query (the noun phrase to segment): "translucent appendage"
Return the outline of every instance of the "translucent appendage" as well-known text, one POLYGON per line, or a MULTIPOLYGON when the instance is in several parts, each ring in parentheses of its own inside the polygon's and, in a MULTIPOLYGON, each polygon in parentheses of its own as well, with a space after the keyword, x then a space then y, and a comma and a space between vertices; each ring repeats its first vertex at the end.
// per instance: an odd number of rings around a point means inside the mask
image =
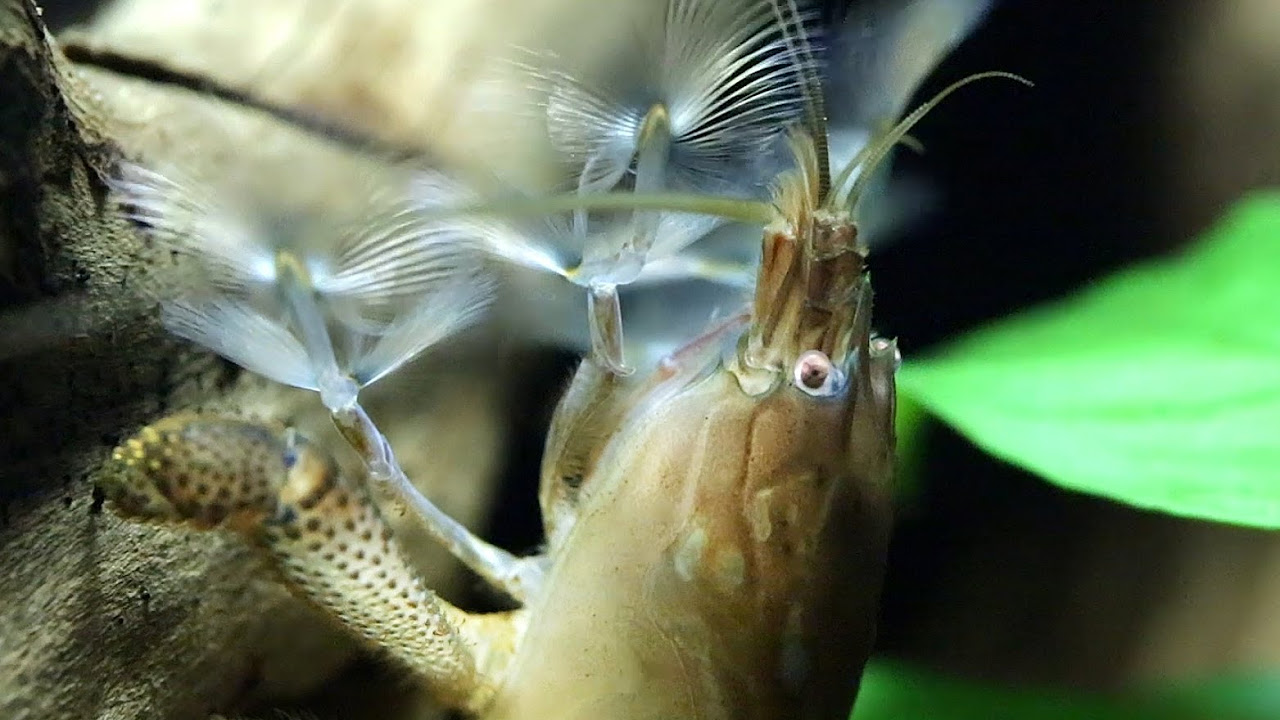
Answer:
POLYGON ((417 489, 400 466, 386 438, 359 404, 354 403, 332 415, 335 426, 365 462, 375 489, 387 495, 394 504, 409 511, 421 523, 424 530, 460 561, 492 586, 505 592, 518 602, 526 603, 541 590, 544 574, 543 559, 539 557, 520 558, 482 540, 445 512, 417 489))
POLYGON ((626 364, 624 354, 624 342, 620 302, 616 285, 608 284, 594 284, 589 287, 588 298, 589 324, 591 338, 592 356, 594 360, 615 374, 625 376, 633 373, 634 369, 626 364))

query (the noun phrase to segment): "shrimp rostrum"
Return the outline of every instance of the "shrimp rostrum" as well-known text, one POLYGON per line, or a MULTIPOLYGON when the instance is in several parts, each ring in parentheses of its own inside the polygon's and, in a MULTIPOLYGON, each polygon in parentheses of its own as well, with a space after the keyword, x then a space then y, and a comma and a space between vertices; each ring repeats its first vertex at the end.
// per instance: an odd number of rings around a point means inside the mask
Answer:
MULTIPOLYGON (((470 224, 449 220, 503 208, 435 205, 416 215, 395 202, 383 221, 334 240, 332 252, 274 242, 235 247, 206 238, 179 248, 219 247, 208 297, 180 301, 174 331, 273 379, 319 392, 339 429, 365 460, 365 473, 344 474, 326 450, 285 425, 215 414, 180 412, 144 428, 115 450, 106 491, 117 513, 133 520, 239 533, 261 549, 296 593, 327 611, 453 708, 489 720, 844 719, 849 713, 871 648, 890 526, 897 346, 872 332, 872 282, 854 214, 875 167, 938 99, 975 76, 950 87, 831 171, 824 116, 813 86, 804 119, 787 128, 791 166, 774 177, 768 199, 655 192, 575 192, 542 205, 576 212, 598 207, 709 215, 755 226, 760 250, 752 284, 740 305, 654 365, 622 373, 606 342, 585 356, 556 408, 545 444, 539 497, 546 542, 541 555, 517 558, 481 540, 440 512, 409 483, 385 439, 360 407, 358 392, 477 315, 485 303, 485 283, 456 281, 478 271, 461 250, 470 224), (422 584, 383 518, 388 502, 406 506, 460 560, 514 600, 517 609, 483 615, 454 607, 422 584), (356 329, 375 341, 350 341, 356 329)), ((204 213, 156 175, 136 172, 118 188, 149 225, 173 236, 218 232, 229 212, 204 213)), ((796 23, 780 22, 778 48, 801 55, 810 51, 796 23)), ((593 334, 621 336, 619 313, 596 313, 593 334)), ((257 231, 239 226, 226 237, 252 238, 257 231)))

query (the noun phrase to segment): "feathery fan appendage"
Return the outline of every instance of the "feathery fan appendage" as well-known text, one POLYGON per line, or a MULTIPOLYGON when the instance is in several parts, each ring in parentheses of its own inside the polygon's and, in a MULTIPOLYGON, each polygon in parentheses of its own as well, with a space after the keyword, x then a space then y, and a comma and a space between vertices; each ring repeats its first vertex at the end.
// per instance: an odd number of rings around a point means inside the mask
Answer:
POLYGON ((922 82, 956 46, 981 23, 994 4, 991 0, 869 0, 855 6, 833 35, 830 73, 847 91, 832 96, 832 121, 840 126, 869 131, 884 123, 892 123, 905 111, 907 104, 922 82))
POLYGON ((754 287, 756 270, 754 263, 736 263, 699 257, 686 254, 661 258, 646 265, 644 271, 630 287, 636 289, 650 288, 661 285, 699 281, 729 289, 749 290, 754 287))
POLYGON ((330 273, 315 279, 316 291, 326 298, 342 298, 363 304, 378 305, 416 297, 430 291, 476 265, 480 249, 477 244, 483 227, 460 222, 431 222, 424 219, 411 202, 407 201, 382 212, 349 224, 338 243, 330 273))
POLYGON ((276 279, 272 253, 255 242, 256 229, 230 207, 219 203, 210 193, 202 192, 200 185, 175 169, 162 173, 129 161, 120 161, 115 175, 106 180, 124 219, 142 227, 145 235, 171 250, 198 263, 205 281, 220 290, 244 293, 271 283, 276 279))
POLYGON ((483 226, 469 221, 431 223, 420 214, 418 199, 402 191, 374 193, 355 216, 331 223, 289 213, 239 195, 233 188, 201 185, 129 163, 111 183, 126 217, 141 223, 148 235, 201 266, 203 279, 162 303, 164 326, 177 336, 207 348, 250 371, 286 385, 320 391, 335 403, 354 402, 355 390, 384 376, 479 319, 494 289, 483 275, 477 233, 483 226))
MULTIPOLYGON (((756 199, 765 195, 769 183, 791 158, 781 150, 786 132, 804 117, 816 62, 814 53, 796 53, 793 36, 817 37, 818 15, 806 0, 782 13, 772 0, 672 0, 644 10, 646 19, 636 26, 635 60, 608 77, 607 84, 566 66, 555 53, 524 50, 512 63, 526 79, 543 110, 549 144, 570 166, 577 194, 586 195, 628 188, 640 193, 674 191, 756 199)), ((554 270, 579 286, 627 284, 642 279, 646 264, 674 257, 724 223, 720 219, 654 210, 595 212, 574 210, 569 233, 532 234, 510 226, 488 234, 491 254, 527 267, 554 270), (548 263, 545 258, 576 256, 580 261, 548 263)), ((668 262, 658 275, 684 271, 700 273, 711 268, 704 263, 668 262)))
MULTIPOLYGON (((569 236, 570 231, 555 219, 548 219, 544 228, 487 214, 453 216, 432 225, 442 234, 450 235, 464 253, 474 258, 493 260, 562 277, 567 273, 564 248, 551 239, 569 236)), ((486 198, 461 183, 436 172, 419 173, 411 181, 410 197, 417 208, 428 211, 443 210, 453 207, 482 203, 486 198)))
POLYGON ((228 297, 213 296, 202 298, 186 298, 168 301, 162 305, 162 323, 174 335, 203 347, 250 371, 279 383, 304 389, 318 390, 318 380, 311 360, 299 339, 283 322, 272 319, 258 309, 228 297))
POLYGON ((563 67, 555 54, 527 52, 531 59, 515 63, 528 78, 545 111, 546 128, 552 147, 573 165, 579 186, 587 191, 606 191, 616 186, 633 167, 645 118, 657 107, 670 114, 670 150, 663 184, 667 189, 757 194, 768 180, 753 177, 759 159, 791 125, 801 120, 808 104, 805 77, 818 69, 812 57, 798 57, 785 40, 786 32, 803 32, 810 40, 818 37, 818 15, 807 4, 784 30, 770 0, 715 2, 704 0, 671 0, 660 13, 658 32, 634 49, 644 56, 627 68, 633 76, 615 82, 616 88, 608 92, 563 67))
MULTIPOLYGON (((557 71, 550 74, 548 79, 553 83, 548 93, 545 105, 548 136, 554 148, 572 161, 583 164, 592 158, 612 158, 619 154, 619 148, 629 149, 634 143, 645 113, 637 108, 611 98, 577 80, 566 72, 557 71)), ((595 174, 602 176, 610 175, 617 163, 598 161, 602 168, 595 174)), ((626 170, 625 166, 618 173, 626 170)))
POLYGON ((594 164, 592 187, 599 185, 613 187, 627 169, 634 140, 644 114, 608 93, 585 82, 563 68, 560 58, 554 53, 517 48, 518 53, 526 59, 514 59, 509 62, 526 80, 527 89, 534 93, 546 134, 552 148, 581 171, 589 162, 594 164), (628 156, 619 160, 618 155, 628 156))
POLYGON ((672 0, 669 9, 666 52, 660 84, 671 110, 676 148, 684 155, 678 167, 695 174, 728 176, 767 148, 792 125, 802 119, 807 106, 806 74, 819 71, 816 58, 797 56, 784 40, 784 30, 802 33, 812 43, 818 36, 818 15, 806 6, 792 22, 799 27, 784 29, 771 1, 751 0, 745 8, 742 3, 709 3, 704 0, 672 0))
POLYGON ((714 216, 685 213, 663 213, 659 223, 656 242, 649 250, 649 257, 656 260, 675 256, 725 223, 723 220, 714 216))
POLYGON ((477 271, 457 275, 427 295, 414 307, 405 313, 353 358, 350 367, 351 374, 361 386, 368 386, 393 372, 422 353, 477 323, 488 309, 496 290, 495 282, 488 276, 477 271))

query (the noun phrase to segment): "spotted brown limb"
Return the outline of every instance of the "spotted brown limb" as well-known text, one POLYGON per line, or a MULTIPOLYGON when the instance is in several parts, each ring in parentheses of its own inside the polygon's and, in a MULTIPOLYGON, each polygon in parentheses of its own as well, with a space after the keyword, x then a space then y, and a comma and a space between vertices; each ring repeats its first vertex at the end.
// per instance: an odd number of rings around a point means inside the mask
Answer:
POLYGON ((147 427, 113 451, 115 471, 103 485, 114 510, 126 518, 206 529, 230 529, 250 539, 272 559, 274 566, 292 589, 333 615, 432 687, 438 699, 452 707, 474 710, 487 704, 500 677, 515 628, 512 615, 472 616, 441 599, 421 582, 403 555, 378 510, 359 486, 348 481, 325 452, 285 427, 221 416, 181 413, 147 427))

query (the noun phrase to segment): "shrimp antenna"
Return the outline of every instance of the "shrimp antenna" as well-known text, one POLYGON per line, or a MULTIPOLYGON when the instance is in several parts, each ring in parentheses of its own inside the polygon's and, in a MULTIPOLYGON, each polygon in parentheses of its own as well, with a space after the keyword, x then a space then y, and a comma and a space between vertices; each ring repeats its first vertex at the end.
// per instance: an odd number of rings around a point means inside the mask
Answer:
POLYGON ((769 203, 721 196, 674 192, 637 193, 628 191, 612 191, 592 194, 567 193, 546 197, 512 198, 489 202, 466 203, 424 208, 419 212, 425 219, 434 220, 468 216, 527 216, 548 215, 579 210, 650 210, 713 216, 736 222, 761 225, 771 222, 776 215, 773 205, 769 203))
POLYGON ((825 196, 830 186, 830 167, 826 111, 823 83, 818 71, 812 45, 805 30, 804 22, 795 0, 772 0, 775 15, 779 23, 779 28, 789 52, 797 59, 796 71, 804 91, 806 106, 806 128, 813 141, 817 154, 818 186, 822 194, 818 197, 825 196))
POLYGON ((964 86, 980 80, 998 78, 1013 80, 1029 87, 1034 87, 1034 83, 1024 77, 1011 73, 999 71, 989 71, 968 76, 949 85, 904 118, 883 136, 863 148, 842 170, 834 186, 838 188, 843 186, 855 169, 861 168, 861 172, 845 196, 827 205, 852 209, 859 201, 875 170, 896 144, 902 140, 910 130, 947 97, 964 86))

